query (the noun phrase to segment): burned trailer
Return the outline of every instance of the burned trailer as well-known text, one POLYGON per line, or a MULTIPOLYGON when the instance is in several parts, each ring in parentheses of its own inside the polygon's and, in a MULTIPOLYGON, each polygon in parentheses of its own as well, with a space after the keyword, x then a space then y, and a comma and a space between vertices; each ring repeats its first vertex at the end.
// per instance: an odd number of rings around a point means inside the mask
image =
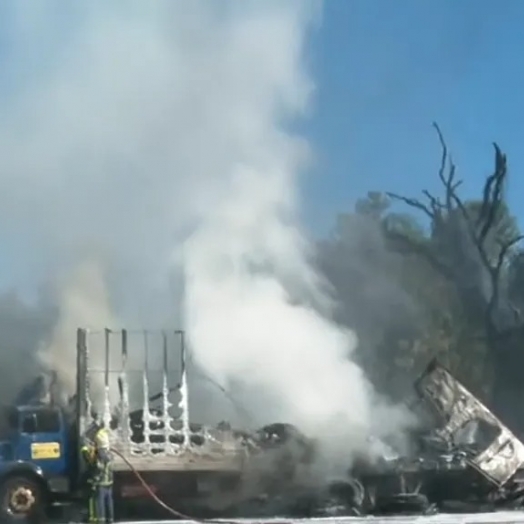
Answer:
POLYGON ((115 493, 117 498, 126 501, 126 506, 135 501, 141 504, 150 498, 131 468, 139 472, 156 494, 177 507, 181 507, 194 499, 201 505, 210 493, 231 489, 242 475, 247 451, 244 442, 230 431, 190 423, 187 374, 185 358, 184 333, 180 331, 166 332, 116 330, 90 331, 79 329, 77 333, 78 361, 77 365, 78 381, 77 397, 79 438, 86 434, 97 417, 109 430, 111 447, 118 452, 115 456, 115 493), (150 399, 158 400, 160 405, 154 408, 150 399), (150 396, 151 390, 160 391, 160 395, 150 396))
POLYGON ((371 464, 360 464, 352 469, 351 474, 361 487, 359 495, 360 511, 371 513, 381 513, 426 512, 435 510, 450 511, 480 511, 522 507, 524 499, 524 444, 479 400, 444 367, 434 359, 415 383, 415 390, 422 404, 433 418, 433 429, 412 435, 414 449, 410 455, 385 458, 371 464))
POLYGON ((77 333, 77 383, 78 439, 88 434, 96 417, 109 429, 111 447, 118 452, 115 457, 115 495, 129 509, 134 501, 141 507, 152 499, 132 470, 138 471, 154 492, 168 504, 194 515, 218 515, 256 495, 280 475, 285 458, 292 463, 288 468, 286 482, 292 482, 295 463, 311 459, 311 450, 305 444, 307 439, 288 424, 273 424, 252 432, 236 430, 224 421, 212 427, 191 420, 189 405, 187 352, 183 331, 166 332, 117 330, 90 331, 80 328, 77 333), (300 453, 289 460, 290 451, 299 448, 300 453))

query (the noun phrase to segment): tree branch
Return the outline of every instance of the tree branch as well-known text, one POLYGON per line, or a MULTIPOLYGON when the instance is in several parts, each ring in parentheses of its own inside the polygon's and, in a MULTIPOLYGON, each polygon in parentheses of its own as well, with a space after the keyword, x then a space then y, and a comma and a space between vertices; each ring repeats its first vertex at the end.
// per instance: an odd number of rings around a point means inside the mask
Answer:
POLYGON ((497 144, 493 144, 495 151, 495 168, 493 174, 487 178, 483 192, 483 200, 477 223, 480 228, 479 237, 482 243, 484 242, 492 226, 495 222, 503 200, 503 188, 507 173, 507 161, 506 156, 502 154, 497 144))
POLYGON ((418 209, 427 215, 430 219, 434 219, 434 213, 424 204, 417 199, 405 197, 391 192, 386 192, 386 194, 389 198, 401 201, 405 203, 411 207, 418 209))
MULTIPOLYGON (((434 227, 440 225, 447 228, 450 234, 457 225, 456 219, 460 218, 465 226, 469 238, 476 250, 482 265, 488 273, 491 283, 491 290, 486 312, 489 323, 493 324, 493 314, 500 298, 500 288, 501 272, 509 250, 524 237, 519 236, 501 245, 496 262, 491 261, 485 245, 490 231, 495 227, 503 204, 503 193, 507 172, 507 159, 495 143, 495 167, 493 172, 486 180, 483 190, 483 196, 478 218, 472 216, 457 193, 462 181, 456 179, 456 167, 450 155, 442 131, 435 121, 432 125, 436 131, 441 148, 441 159, 437 175, 445 190, 444 203, 424 189, 423 193, 429 203, 425 203, 413 198, 408 198, 392 193, 388 193, 389 197, 403 202, 411 207, 422 211, 432 222, 434 227)), ((444 264, 429 246, 419 243, 397 232, 387 231, 387 235, 397 244, 413 253, 417 253, 430 263, 432 267, 448 279, 462 278, 455 270, 454 264, 444 264)))
POLYGON ((432 195, 427 190, 423 190, 422 192, 426 197, 429 200, 431 209, 434 216, 441 214, 444 209, 444 205, 440 202, 440 200, 432 195))

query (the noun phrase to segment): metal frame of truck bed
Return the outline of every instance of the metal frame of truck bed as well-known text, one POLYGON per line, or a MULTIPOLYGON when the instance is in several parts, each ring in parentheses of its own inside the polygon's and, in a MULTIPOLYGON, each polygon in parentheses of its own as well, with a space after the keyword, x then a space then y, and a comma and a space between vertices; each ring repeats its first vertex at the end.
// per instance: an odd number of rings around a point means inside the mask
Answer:
MULTIPOLYGON (((242 472, 247 456, 247 450, 241 438, 231 431, 206 428, 192 429, 189 419, 189 411, 185 341, 183 331, 142 331, 112 330, 107 328, 102 331, 77 330, 77 409, 79 438, 83 438, 94 420, 94 410, 98 418, 110 432, 111 445, 126 457, 133 467, 140 471, 205 471, 242 472), (142 436, 137 440, 130 418, 130 388, 139 388, 140 381, 143 399, 141 407, 143 426, 142 436), (160 412, 151 409, 149 403, 149 381, 152 373, 157 375, 161 391, 160 399, 162 405, 160 412), (130 386, 129 374, 141 375, 141 380, 137 380, 130 386), (159 343, 153 349, 147 344, 155 337, 159 343), (169 381, 173 379, 176 374, 177 385, 169 388, 169 381), (93 336, 97 339, 94 344, 90 343, 93 336), (117 346, 112 343, 116 337, 118 341, 117 346), (179 402, 171 402, 174 395, 179 402), (115 391, 119 392, 115 404, 115 391)), ((130 467, 118 456, 115 461, 115 470, 126 470, 130 467)))

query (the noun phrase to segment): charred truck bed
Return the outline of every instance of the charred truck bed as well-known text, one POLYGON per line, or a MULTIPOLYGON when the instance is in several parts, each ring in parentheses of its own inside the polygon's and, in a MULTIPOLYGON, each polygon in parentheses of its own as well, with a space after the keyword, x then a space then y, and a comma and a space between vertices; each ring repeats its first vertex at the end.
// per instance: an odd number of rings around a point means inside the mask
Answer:
POLYGON ((79 329, 78 334, 78 438, 84 435, 97 416, 110 431, 110 443, 126 460, 116 457, 116 485, 123 498, 139 498, 145 496, 126 462, 143 474, 159 495, 166 497, 179 508, 194 502, 196 508, 241 516, 252 516, 254 506, 268 517, 274 514, 297 516, 325 515, 328 507, 340 507, 340 514, 423 513, 433 509, 448 511, 460 505, 470 511, 524 506, 524 444, 481 402, 446 369, 434 360, 415 383, 415 389, 432 421, 431 426, 413 435, 413 451, 408 454, 389 453, 378 461, 354 463, 349 470, 347 479, 320 488, 301 481, 315 470, 307 470, 315 456, 315 444, 288 423, 271 424, 255 432, 234 431, 227 423, 208 428, 190 420, 185 346, 183 332, 115 331, 107 329, 95 332, 79 329))
MULTIPOLYGON (((238 472, 242 470, 245 457, 245 448, 239 438, 226 429, 211 429, 189 423, 189 412, 187 375, 183 332, 119 331, 106 330, 94 332, 79 328, 77 341, 78 349, 78 407, 80 436, 85 434, 96 416, 102 419, 106 427, 110 428, 110 439, 112 447, 120 452, 139 471, 238 472), (151 391, 160 393, 152 396, 151 391)), ((129 467, 118 455, 115 459, 115 470, 129 471, 129 467)))
POLYGON ((78 439, 88 436, 96 418, 109 428, 111 447, 118 452, 115 457, 115 485, 117 497, 126 498, 126 508, 133 499, 150 499, 128 464, 141 473, 155 493, 180 509, 190 503, 192 514, 201 511, 217 514, 238 507, 245 501, 294 483, 300 467, 310 462, 313 456, 312 443, 293 426, 285 423, 273 423, 251 432, 234 429, 226 421, 211 427, 190 420, 185 342, 183 331, 165 332, 118 330, 89 331, 80 328, 77 333, 77 387, 76 412, 78 439))

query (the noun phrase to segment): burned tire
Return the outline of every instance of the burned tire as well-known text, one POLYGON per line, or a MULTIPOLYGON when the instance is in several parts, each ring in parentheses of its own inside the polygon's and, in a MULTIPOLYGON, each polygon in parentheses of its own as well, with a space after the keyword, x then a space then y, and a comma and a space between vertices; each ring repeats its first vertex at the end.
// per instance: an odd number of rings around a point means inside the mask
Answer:
POLYGON ((411 514, 425 514, 430 508, 430 504, 426 496, 421 493, 410 493, 408 494, 400 494, 384 497, 377 500, 376 509, 375 513, 382 515, 411 514))
POLYGON ((14 523, 19 524, 38 523, 44 521, 46 504, 44 491, 39 483, 30 477, 25 475, 18 475, 5 479, 0 486, 0 497, 1 502, 0 511, 0 522, 8 524, 14 523))
POLYGON ((343 511, 339 515, 361 515, 363 511, 363 504, 365 496, 365 487, 356 479, 349 479, 345 481, 332 482, 327 488, 326 499, 327 505, 332 508, 339 508, 343 511))

